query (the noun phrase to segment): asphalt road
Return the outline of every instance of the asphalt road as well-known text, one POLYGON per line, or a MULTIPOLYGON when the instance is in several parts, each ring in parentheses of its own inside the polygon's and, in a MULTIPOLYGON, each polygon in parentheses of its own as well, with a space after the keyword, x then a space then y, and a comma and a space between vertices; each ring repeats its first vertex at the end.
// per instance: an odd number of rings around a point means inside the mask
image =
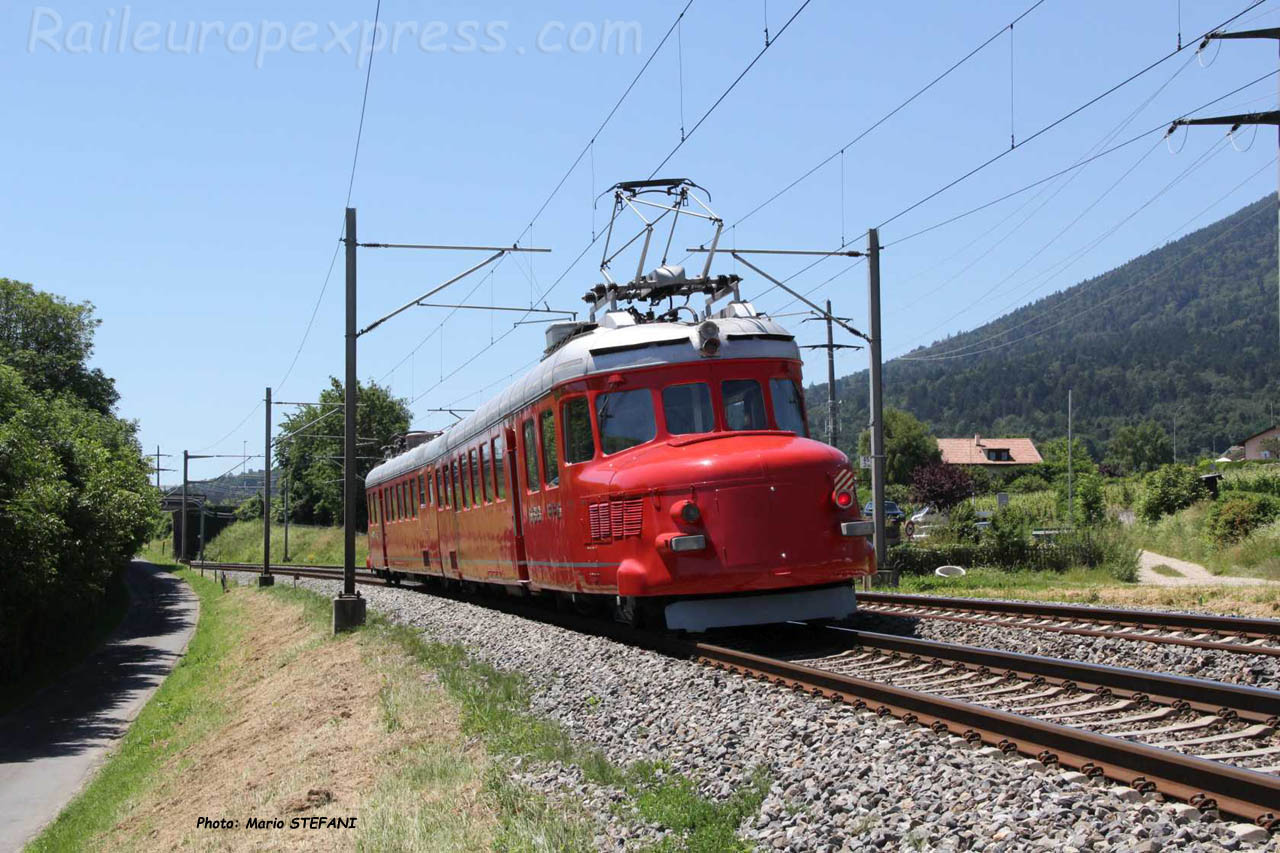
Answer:
POLYGON ((198 599, 184 582, 151 564, 134 560, 125 573, 132 604, 120 626, 97 651, 59 683, 40 691, 28 704, 0 719, 0 853, 18 850, 52 820, 73 796, 78 792, 185 651, 198 617, 198 599))

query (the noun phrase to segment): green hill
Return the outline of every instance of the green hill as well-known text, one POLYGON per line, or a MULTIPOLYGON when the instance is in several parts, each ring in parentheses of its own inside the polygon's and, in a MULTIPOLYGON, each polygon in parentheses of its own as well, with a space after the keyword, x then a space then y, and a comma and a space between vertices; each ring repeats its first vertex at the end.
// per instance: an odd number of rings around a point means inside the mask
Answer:
MULTIPOLYGON (((885 364, 885 404, 906 409, 928 423, 936 436, 1028 435, 1039 441, 1066 434, 1066 391, 1074 390, 1075 432, 1099 451, 1117 427, 1154 417, 1172 433, 1176 416, 1179 453, 1220 451, 1269 425, 1271 407, 1280 401, 1280 347, 1277 330, 1276 199, 1270 195, 1217 222, 1089 280, 1029 304, 976 329, 936 342, 885 364)), ((867 422, 868 378, 865 370, 836 380, 841 409, 841 447, 849 451, 867 422)), ((811 419, 819 436, 825 428, 826 383, 808 387, 811 419)))

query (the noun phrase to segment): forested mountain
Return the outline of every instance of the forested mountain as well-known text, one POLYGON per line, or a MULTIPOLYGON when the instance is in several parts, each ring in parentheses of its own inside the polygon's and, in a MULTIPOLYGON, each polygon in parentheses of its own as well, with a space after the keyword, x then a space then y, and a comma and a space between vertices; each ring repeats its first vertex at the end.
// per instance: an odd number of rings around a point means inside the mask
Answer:
MULTIPOLYGON (((885 403, 915 413, 939 436, 1029 436, 1039 441, 1066 434, 1068 388, 1073 390, 1075 431, 1100 456, 1107 440, 1118 427, 1153 418, 1172 434, 1176 425, 1178 454, 1219 451, 1270 425, 1272 407, 1280 403, 1280 334, 1277 330, 1276 199, 1270 195, 1213 224, 1096 277, 1029 304, 977 329, 942 340, 885 364, 885 403)), ((868 377, 862 372, 837 379, 842 448, 850 452, 867 421, 868 377)), ((825 433, 826 383, 807 388, 812 423, 819 438, 825 433)))

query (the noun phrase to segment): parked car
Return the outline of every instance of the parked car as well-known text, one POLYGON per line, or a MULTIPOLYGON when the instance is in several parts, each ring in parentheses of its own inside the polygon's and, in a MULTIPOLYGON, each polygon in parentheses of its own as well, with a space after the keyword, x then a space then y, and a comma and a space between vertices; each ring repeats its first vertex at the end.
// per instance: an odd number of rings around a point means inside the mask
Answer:
MULTIPOLYGON (((886 500, 884 504, 885 517, 887 521, 894 522, 900 522, 905 520, 906 514, 894 501, 886 500)), ((868 502, 863 509, 863 514, 865 518, 869 518, 873 517, 873 512, 874 502, 868 502)))

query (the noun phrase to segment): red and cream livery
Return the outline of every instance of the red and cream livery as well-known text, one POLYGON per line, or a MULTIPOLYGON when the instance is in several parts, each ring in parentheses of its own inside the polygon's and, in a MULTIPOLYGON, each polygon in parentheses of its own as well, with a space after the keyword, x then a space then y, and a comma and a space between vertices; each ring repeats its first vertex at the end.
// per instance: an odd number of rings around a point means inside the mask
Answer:
MULTIPOLYGON (((874 572, 870 522, 861 519, 849 462, 841 451, 809 438, 803 403, 799 350, 788 331, 739 300, 712 316, 683 323, 675 310, 656 319, 613 304, 597 321, 552 326, 547 355, 530 373, 457 424, 382 463, 368 475, 370 565, 388 573, 438 576, 467 584, 501 585, 518 594, 559 594, 582 606, 609 604, 622 619, 663 620, 669 628, 688 629, 846 616, 855 608, 852 579, 874 572)), ((680 268, 662 268, 671 280, 683 280, 680 268)))

